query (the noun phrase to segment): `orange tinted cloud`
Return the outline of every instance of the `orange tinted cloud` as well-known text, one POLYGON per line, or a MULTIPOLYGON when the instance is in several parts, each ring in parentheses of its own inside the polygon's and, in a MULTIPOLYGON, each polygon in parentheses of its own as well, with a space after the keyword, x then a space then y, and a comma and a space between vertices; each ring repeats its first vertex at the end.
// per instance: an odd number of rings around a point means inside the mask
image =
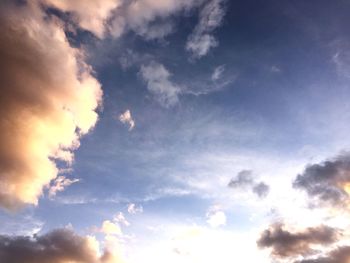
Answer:
POLYGON ((24 204, 37 204, 44 187, 57 177, 58 169, 54 160, 62 160, 68 163, 73 162, 73 150, 78 147, 80 137, 88 132, 95 124, 98 118, 96 110, 101 101, 102 91, 99 83, 91 73, 90 68, 83 62, 83 54, 80 50, 71 47, 67 40, 62 26, 56 21, 51 20, 34 4, 15 9, 8 7, 1 8, 0 49, 0 80, 1 86, 0 109, 1 118, 0 123, 0 206, 12 209, 24 204))

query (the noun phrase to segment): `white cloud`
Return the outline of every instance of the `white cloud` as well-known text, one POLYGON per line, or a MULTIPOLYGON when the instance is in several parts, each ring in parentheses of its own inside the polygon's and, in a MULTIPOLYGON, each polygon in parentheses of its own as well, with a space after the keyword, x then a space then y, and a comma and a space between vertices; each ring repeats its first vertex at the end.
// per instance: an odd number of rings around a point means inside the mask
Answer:
POLYGON ((146 81, 148 90, 152 93, 157 101, 163 106, 168 108, 175 105, 178 101, 178 97, 181 91, 180 87, 170 81, 171 73, 162 65, 157 62, 153 61, 146 65, 142 65, 140 71, 142 78, 146 81))
POLYGON ((143 208, 144 207, 140 206, 135 205, 137 204, 132 203, 128 204, 127 209, 128 213, 133 214, 141 213, 143 212, 143 208))
POLYGON ((213 72, 211 77, 212 81, 214 81, 219 80, 222 76, 222 75, 225 70, 225 65, 221 65, 217 67, 216 67, 213 72))
POLYGON ((129 126, 129 131, 131 131, 135 126, 135 122, 132 117, 131 114, 130 110, 126 110, 124 113, 119 116, 119 119, 122 123, 130 125, 129 126))
POLYGON ((189 37, 186 45, 186 49, 192 53, 194 57, 199 58, 207 54, 212 47, 216 47, 218 44, 218 42, 212 34, 214 30, 220 26, 226 11, 224 5, 226 0, 209 0, 204 6, 199 15, 199 21, 193 32, 189 37))
POLYGON ((114 216, 113 220, 120 224, 122 224, 126 226, 130 226, 130 224, 126 219, 123 213, 121 212, 120 212, 114 216))
POLYGON ((109 220, 105 220, 104 222, 103 220, 102 226, 100 230, 103 234, 108 235, 121 235, 122 233, 122 231, 120 227, 117 223, 114 223, 109 220))
POLYGON ((79 179, 71 179, 67 178, 64 176, 58 176, 54 181, 52 185, 50 186, 49 191, 49 196, 50 198, 54 197, 57 193, 58 192, 62 191, 67 187, 74 183, 79 182, 79 179))
POLYGON ((226 214, 222 211, 220 206, 216 205, 211 207, 210 207, 206 215, 207 221, 207 222, 211 227, 215 228, 226 225, 227 217, 226 219, 226 214))

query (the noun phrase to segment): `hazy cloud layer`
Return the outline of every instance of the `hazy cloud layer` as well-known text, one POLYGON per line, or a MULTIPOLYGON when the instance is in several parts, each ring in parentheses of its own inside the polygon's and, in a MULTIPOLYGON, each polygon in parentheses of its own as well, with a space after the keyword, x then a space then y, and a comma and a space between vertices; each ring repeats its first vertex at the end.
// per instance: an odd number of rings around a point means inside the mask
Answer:
POLYGON ((2 25, 0 29, 0 82, 2 92, 0 99, 0 112, 2 116, 0 124, 0 205, 9 208, 13 208, 24 203, 36 204, 44 186, 48 185, 57 176, 58 170, 54 160, 61 160, 71 164, 73 158, 72 151, 78 147, 80 137, 88 132, 96 123, 98 116, 95 111, 101 101, 102 93, 100 86, 83 60, 83 53, 69 45, 62 27, 57 21, 44 16, 43 12, 34 4, 27 6, 17 7, 16 11, 2 4, 0 20, 2 25))
POLYGON ((213 35, 213 31, 221 25, 224 16, 226 11, 225 4, 226 0, 211 0, 206 3, 202 9, 199 14, 199 21, 193 32, 189 37, 186 45, 186 49, 192 53, 194 57, 199 58, 207 54, 212 47, 216 47, 218 45, 218 41, 216 39, 213 35))
POLYGON ((235 189, 249 189, 260 198, 263 198, 267 196, 269 192, 270 188, 268 185, 263 182, 256 182, 256 181, 251 170, 242 170, 233 178, 232 178, 228 184, 229 187, 235 189))
POLYGON ((302 173, 298 175, 293 184, 295 188, 305 190, 307 194, 318 202, 324 203, 325 202, 334 205, 343 205, 349 200, 350 180, 350 155, 347 153, 330 160, 317 164, 308 165, 302 173))
POLYGON ((66 229, 58 229, 44 235, 31 237, 19 236, 15 236, 11 237, 7 236, 0 236, 0 262, 23 263, 68 263, 115 263, 119 262, 113 254, 106 250, 100 257, 99 245, 96 239, 90 236, 81 236, 76 234, 70 230, 66 229))
POLYGON ((285 258, 294 257, 302 255, 310 255, 313 251, 310 246, 315 244, 326 245, 333 243, 338 240, 339 236, 339 231, 333 228, 327 226, 323 226, 308 228, 302 231, 294 232, 288 231, 283 224, 274 224, 268 229, 262 232, 260 237, 257 242, 258 246, 261 248, 270 248, 272 249, 271 253, 272 257, 281 258, 285 258))

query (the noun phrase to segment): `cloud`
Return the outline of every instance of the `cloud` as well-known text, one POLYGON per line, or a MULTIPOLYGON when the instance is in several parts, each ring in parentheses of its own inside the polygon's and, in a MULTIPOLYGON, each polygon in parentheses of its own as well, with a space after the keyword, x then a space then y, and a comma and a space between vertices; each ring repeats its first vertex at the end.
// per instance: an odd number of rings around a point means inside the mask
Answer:
POLYGON ((225 65, 221 65, 221 66, 216 67, 213 72, 211 77, 212 81, 214 81, 219 80, 222 76, 222 75, 225 70, 225 65))
POLYGON ((71 180, 72 179, 67 178, 64 176, 58 176, 54 181, 52 186, 50 186, 49 191, 49 197, 54 197, 57 193, 58 192, 62 191, 67 187, 74 183, 79 182, 79 179, 75 179, 71 180))
POLYGON ((322 225, 322 226, 306 228, 305 230, 297 232, 292 232, 286 229, 284 225, 280 223, 272 225, 269 229, 262 232, 260 237, 257 242, 258 246, 261 248, 272 248, 271 254, 273 258, 285 258, 294 257, 302 255, 307 255, 312 254, 313 250, 311 246, 316 244, 321 245, 328 245, 333 243, 337 241, 340 234, 338 230, 327 226, 322 225))
POLYGON ((135 122, 132 117, 131 114, 130 110, 126 110, 124 113, 119 116, 119 119, 122 123, 130 125, 129 126, 129 131, 131 131, 135 126, 135 122))
POLYGON ((121 212, 120 212, 114 216, 114 221, 116 221, 118 223, 122 224, 126 226, 130 226, 130 224, 126 219, 123 213, 121 212))
POLYGON ((263 198, 267 196, 269 192, 270 187, 266 184, 264 182, 260 182, 260 183, 255 184, 252 189, 252 190, 259 198, 263 198))
POLYGON ((221 24, 223 20, 226 11, 224 5, 226 1, 224 0, 209 0, 204 6, 199 15, 199 21, 193 32, 189 37, 186 44, 186 49, 192 53, 194 57, 199 58, 207 54, 211 48, 218 46, 218 42, 212 34, 214 30, 218 28, 221 24))
POLYGON ((153 61, 146 65, 142 65, 140 72, 142 77, 147 84, 148 89, 154 96, 157 101, 164 107, 168 108, 174 106, 178 101, 178 97, 181 91, 180 87, 170 81, 171 73, 162 65, 157 62, 153 61))
POLYGON ((206 214, 207 219, 207 223, 212 227, 215 228, 226 225, 226 221, 227 221, 225 213, 222 211, 211 211, 206 214))
POLYGON ((135 205, 137 204, 132 203, 128 204, 127 209, 127 210, 129 214, 134 214, 141 213, 143 212, 143 208, 144 207, 140 206, 135 205))
POLYGON ((101 230, 100 231, 106 235, 121 235, 122 233, 120 226, 118 224, 114 223, 109 220, 105 220, 102 224, 101 230))
POLYGON ((100 38, 103 38, 105 34, 107 21, 111 15, 113 10, 120 6, 122 0, 102 0, 96 1, 74 0, 75 1, 67 0, 41 0, 45 5, 53 7, 65 12, 71 13, 75 19, 78 25, 83 29, 90 31, 100 38))
POLYGON ((236 177, 231 179, 228 185, 230 188, 239 189, 247 189, 247 188, 251 189, 253 193, 254 193, 260 198, 264 198, 268 195, 270 188, 268 185, 263 182, 256 182, 254 178, 253 177, 253 172, 250 170, 243 170, 238 173, 236 177))
POLYGON ((349 262, 350 258, 350 246, 341 246, 330 252, 325 256, 321 256, 316 258, 310 259, 306 259, 298 261, 295 261, 295 263, 345 263, 349 262))
POLYGON ((64 263, 68 262, 75 263, 115 263, 119 262, 111 251, 105 250, 100 257, 99 244, 95 238, 90 236, 81 236, 68 229, 58 229, 41 236, 26 237, 28 236, 0 236, 0 262, 23 263, 64 263))
POLYGON ((24 204, 37 204, 43 188, 56 178, 58 171, 54 160, 61 160, 71 164, 73 157, 73 150, 79 146, 79 138, 93 128, 98 118, 96 110, 101 101, 102 91, 99 83, 92 74, 91 70, 84 62, 84 55, 82 51, 69 45, 62 27, 60 23, 47 17, 40 8, 32 4, 19 6, 15 9, 3 4, 1 9, 0 48, 1 59, 0 64, 0 81, 1 85, 0 110, 1 117, 0 126, 0 206, 12 209, 24 204))
POLYGON ((294 187, 300 189, 305 190, 309 197, 316 201, 317 204, 322 203, 330 204, 340 206, 344 205, 349 201, 350 181, 350 156, 348 152, 330 160, 327 160, 321 163, 317 164, 308 165, 303 172, 297 176, 293 184, 294 187))

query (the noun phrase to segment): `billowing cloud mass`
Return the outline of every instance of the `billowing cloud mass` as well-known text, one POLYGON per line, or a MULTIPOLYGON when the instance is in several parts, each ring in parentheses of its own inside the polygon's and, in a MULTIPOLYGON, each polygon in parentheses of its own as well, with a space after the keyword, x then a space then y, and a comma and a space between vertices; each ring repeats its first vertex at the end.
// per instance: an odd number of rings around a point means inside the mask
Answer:
POLYGON ((155 99, 164 107, 170 107, 175 105, 178 101, 178 97, 181 90, 179 86, 175 84, 170 81, 171 73, 162 65, 157 62, 153 61, 147 65, 142 65, 140 72, 142 77, 147 84, 148 90, 153 94, 155 99))
POLYGON ((10 237, 8 236, 0 236, 0 262, 17 263, 68 263, 115 263, 120 262, 112 251, 106 250, 100 256, 99 244, 95 238, 90 236, 81 236, 76 234, 72 231, 67 229, 58 229, 44 235, 31 237, 19 236, 10 237))
POLYGON ((305 190, 310 197, 318 203, 328 203, 339 206, 344 205, 349 202, 350 184, 350 155, 347 153, 339 156, 331 160, 328 160, 318 164, 308 165, 302 173, 298 175, 293 184, 295 188, 305 190))
POLYGON ((253 176, 253 172, 250 170, 242 170, 235 176, 237 177, 232 178, 228 184, 229 187, 235 189, 249 189, 260 198, 263 198, 267 196, 269 192, 270 188, 268 185, 263 182, 256 182, 254 177, 253 176))
POLYGON ((131 131, 134 127, 135 126, 135 122, 132 117, 131 114, 130 110, 127 110, 119 116, 119 119, 122 123, 130 125, 129 126, 129 131, 131 131))
POLYGON ((218 42, 212 33, 216 29, 220 26, 223 20, 226 11, 225 4, 226 0, 212 0, 208 1, 200 12, 199 17, 199 21, 193 32, 189 37, 186 45, 186 49, 192 53, 194 57, 199 58, 207 54, 212 47, 216 47, 218 44, 218 42))
POLYGON ((260 248, 272 248, 271 254, 273 257, 280 258, 285 258, 309 255, 313 252, 312 245, 328 245, 333 243, 337 241, 340 235, 339 230, 327 226, 323 226, 308 228, 302 231, 296 232, 292 232, 286 229, 286 227, 282 224, 274 224, 268 230, 263 231, 257 243, 260 248))
POLYGON ((10 209, 26 203, 37 204, 39 197, 42 193, 43 188, 56 178, 58 171, 54 160, 61 160, 71 164, 73 157, 72 151, 78 147, 80 137, 88 132, 96 123, 98 116, 95 111, 101 101, 102 93, 99 82, 92 76, 90 68, 83 62, 84 54, 79 50, 70 46, 60 23, 45 16, 40 8, 31 2, 31 4, 17 7, 15 11, 2 3, 0 20, 2 25, 0 29, 0 82, 2 92, 0 98, 0 112, 2 117, 0 123, 0 205, 10 209))

